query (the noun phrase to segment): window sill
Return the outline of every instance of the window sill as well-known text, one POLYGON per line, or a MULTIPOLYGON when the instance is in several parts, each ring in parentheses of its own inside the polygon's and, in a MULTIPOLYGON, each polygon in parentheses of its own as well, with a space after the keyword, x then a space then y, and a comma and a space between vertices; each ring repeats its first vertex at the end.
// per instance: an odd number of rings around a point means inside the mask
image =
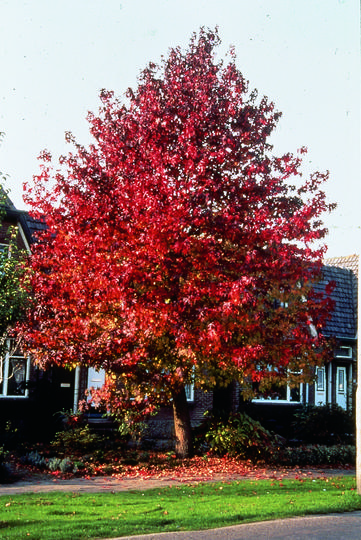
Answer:
POLYGON ((300 401, 277 400, 260 399, 254 399, 253 398, 252 403, 259 404, 277 404, 296 405, 302 405, 302 402, 300 401))
POLYGON ((28 396, 24 396, 8 395, 0 395, 0 399, 27 399, 30 397, 28 396))

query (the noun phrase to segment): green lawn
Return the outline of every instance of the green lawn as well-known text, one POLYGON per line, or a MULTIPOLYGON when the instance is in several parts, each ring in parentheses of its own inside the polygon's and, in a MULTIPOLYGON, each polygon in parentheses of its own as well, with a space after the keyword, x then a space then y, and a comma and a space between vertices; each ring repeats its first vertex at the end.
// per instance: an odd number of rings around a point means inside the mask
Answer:
POLYGON ((361 497, 356 493, 354 477, 344 477, 314 480, 282 480, 243 481, 228 483, 209 483, 192 486, 184 485, 169 488, 127 492, 92 494, 83 494, 54 492, 38 494, 29 494, 0 497, 0 539, 22 539, 71 540, 122 536, 158 532, 213 528, 241 523, 309 514, 361 510, 361 497))

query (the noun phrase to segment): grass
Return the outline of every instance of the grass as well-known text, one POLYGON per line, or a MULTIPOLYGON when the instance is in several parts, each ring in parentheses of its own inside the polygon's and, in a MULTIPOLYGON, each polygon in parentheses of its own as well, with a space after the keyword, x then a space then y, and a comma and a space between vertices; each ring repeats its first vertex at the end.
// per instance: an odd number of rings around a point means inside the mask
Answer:
POLYGON ((38 494, 28 494, 0 497, 0 539, 69 540, 103 538, 170 531, 197 530, 250 522, 310 514, 319 514, 333 512, 342 512, 361 509, 361 496, 357 495, 354 477, 343 477, 312 480, 261 480, 174 486, 169 488, 124 492, 90 493, 54 492, 38 494))

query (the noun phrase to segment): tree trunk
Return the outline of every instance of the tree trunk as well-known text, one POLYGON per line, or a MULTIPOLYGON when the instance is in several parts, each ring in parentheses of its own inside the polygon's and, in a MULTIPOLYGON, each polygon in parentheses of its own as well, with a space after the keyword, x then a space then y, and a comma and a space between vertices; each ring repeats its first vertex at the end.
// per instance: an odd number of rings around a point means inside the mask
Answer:
POLYGON ((193 456, 193 450, 190 417, 186 395, 184 386, 179 390, 172 390, 173 409, 174 419, 175 437, 176 439, 175 450, 177 457, 184 459, 193 456))

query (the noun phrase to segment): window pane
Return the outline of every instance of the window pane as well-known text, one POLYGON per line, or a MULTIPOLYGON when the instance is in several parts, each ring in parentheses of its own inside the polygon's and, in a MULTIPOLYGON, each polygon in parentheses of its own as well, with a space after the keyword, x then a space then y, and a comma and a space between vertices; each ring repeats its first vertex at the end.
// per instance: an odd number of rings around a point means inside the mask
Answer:
POLYGON ((193 401, 194 399, 194 385, 192 384, 186 384, 185 386, 185 390, 187 401, 193 401))
POLYGON ((342 369, 341 368, 338 372, 338 392, 340 393, 344 393, 345 386, 344 375, 344 370, 342 369))
POLYGON ((299 385, 298 387, 292 388, 290 392, 290 401, 296 402, 300 402, 301 400, 300 389, 299 385))
POLYGON ((317 391, 324 391, 324 381, 325 369, 323 368, 317 368, 317 391))
POLYGON ((259 383, 254 383, 253 388, 255 395, 254 400, 269 401, 274 401, 301 402, 301 386, 290 388, 284 385, 273 384, 269 389, 262 391, 261 393, 258 389, 259 383))
POLYGON ((7 396, 15 395, 13 396, 25 395, 26 366, 26 362, 25 358, 21 357, 11 357, 9 360, 9 366, 8 381, 7 396))
POLYGON ((337 357, 346 358, 352 358, 352 347, 342 346, 338 348, 337 348, 335 352, 335 356, 337 357))
POLYGON ((283 400, 287 400, 287 387, 284 385, 278 385, 274 384, 268 389, 261 392, 258 391, 258 383, 256 383, 252 386, 256 394, 255 399, 266 400, 276 400, 274 401, 283 400))

